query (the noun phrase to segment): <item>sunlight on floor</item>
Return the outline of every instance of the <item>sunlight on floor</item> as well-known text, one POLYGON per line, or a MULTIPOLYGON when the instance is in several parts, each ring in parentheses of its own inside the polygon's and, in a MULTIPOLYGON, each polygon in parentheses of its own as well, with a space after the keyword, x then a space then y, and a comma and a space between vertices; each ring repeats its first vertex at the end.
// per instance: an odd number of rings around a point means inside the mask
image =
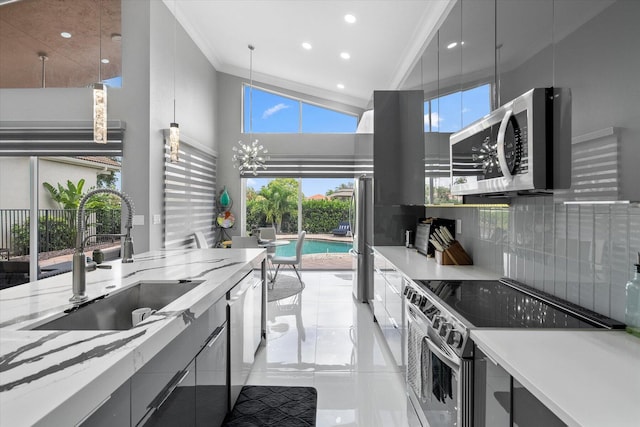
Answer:
MULTIPOLYGON (((374 323, 369 307, 352 299, 352 272, 338 271, 304 271, 302 276, 305 287, 301 293, 268 304, 267 319, 267 345, 259 349, 248 383, 254 385, 294 385, 315 387, 318 392, 317 427, 337 426, 396 427, 407 426, 406 413, 406 401, 402 373, 383 344, 381 332, 374 323)), ((288 271, 283 274, 294 275, 288 271)))

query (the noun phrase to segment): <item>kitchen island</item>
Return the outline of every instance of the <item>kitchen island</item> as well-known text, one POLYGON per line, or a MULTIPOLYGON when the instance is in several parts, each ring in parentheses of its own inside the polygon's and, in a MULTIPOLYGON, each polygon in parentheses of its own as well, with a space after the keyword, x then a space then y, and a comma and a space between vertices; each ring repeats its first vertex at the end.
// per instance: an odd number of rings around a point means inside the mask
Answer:
POLYGON ((71 273, 40 280, 0 291, 0 425, 75 425, 107 401, 113 392, 130 378, 193 322, 206 312, 251 271, 262 271, 267 252, 263 249, 180 249, 155 251, 136 255, 135 262, 126 264, 116 261, 109 263, 112 269, 100 269, 87 273, 87 294, 90 300, 140 282, 151 281, 202 281, 200 285, 178 298, 137 326, 126 330, 31 330, 73 306, 68 300, 71 295, 71 273))

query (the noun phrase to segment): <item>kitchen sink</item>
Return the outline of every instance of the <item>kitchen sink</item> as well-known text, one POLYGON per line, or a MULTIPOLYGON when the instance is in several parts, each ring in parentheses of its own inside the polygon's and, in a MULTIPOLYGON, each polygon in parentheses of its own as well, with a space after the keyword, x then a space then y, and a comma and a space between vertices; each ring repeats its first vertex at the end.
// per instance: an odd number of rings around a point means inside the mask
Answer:
POLYGON ((143 281, 113 293, 86 302, 77 307, 67 310, 63 315, 31 329, 40 330, 127 330, 132 328, 132 311, 138 308, 148 307, 154 310, 160 310, 178 298, 202 283, 202 281, 179 280, 181 281, 143 281))

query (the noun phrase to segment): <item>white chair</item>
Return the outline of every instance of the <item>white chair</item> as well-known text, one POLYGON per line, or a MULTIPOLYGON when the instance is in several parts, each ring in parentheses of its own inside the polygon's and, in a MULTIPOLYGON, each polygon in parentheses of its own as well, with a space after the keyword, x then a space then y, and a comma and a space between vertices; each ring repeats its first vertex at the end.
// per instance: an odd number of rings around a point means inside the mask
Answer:
POLYGON ((276 232, 274 227, 262 227, 258 228, 258 235, 260 240, 275 240, 276 238, 276 232))
MULTIPOLYGON (((258 231, 258 239, 261 241, 268 241, 266 240, 275 241, 276 239, 276 232, 274 227, 261 227, 257 229, 258 231)), ((276 248, 275 246, 268 246, 267 249, 267 256, 270 260, 275 256, 276 248)))
POLYGON ((209 248, 206 238, 203 232, 201 231, 197 231, 193 233, 193 234, 195 242, 197 248, 209 248))
POLYGON ((258 240, 256 236, 251 236, 247 237, 241 236, 232 236, 232 243, 231 247, 234 249, 241 248, 258 248, 258 240))
POLYGON ((277 266, 272 282, 275 282, 279 269, 281 265, 288 265, 292 266, 301 284, 302 284, 302 280, 297 268, 296 269, 296 265, 301 263, 302 250, 306 231, 301 231, 297 238, 296 247, 296 256, 275 256, 271 258, 272 264, 277 266))

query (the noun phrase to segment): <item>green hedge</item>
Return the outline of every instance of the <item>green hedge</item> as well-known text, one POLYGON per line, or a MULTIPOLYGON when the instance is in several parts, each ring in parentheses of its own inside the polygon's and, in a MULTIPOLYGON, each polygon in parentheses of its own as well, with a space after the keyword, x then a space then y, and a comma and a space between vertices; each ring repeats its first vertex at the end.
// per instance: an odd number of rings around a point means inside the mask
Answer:
MULTIPOLYGON (((349 206, 349 202, 340 200, 304 200, 302 203, 302 215, 303 229, 310 233, 316 234, 323 233, 329 233, 338 226, 340 222, 348 220, 349 206)), ((260 212, 258 199, 247 202, 247 231, 251 231, 252 227, 262 227, 272 225, 266 223, 265 215, 260 212)), ((297 221, 298 217, 296 212, 290 212, 283 215, 282 228, 282 233, 297 233, 297 221)))
MULTIPOLYGON (((48 218, 42 215, 39 219, 38 230, 38 243, 40 252, 45 252, 66 249, 75 247, 76 228, 74 223, 71 219, 59 218, 48 218)), ((30 223, 28 219, 21 225, 13 225, 12 230, 14 241, 14 250, 17 255, 28 255, 30 246, 29 239, 29 227, 30 223)))

